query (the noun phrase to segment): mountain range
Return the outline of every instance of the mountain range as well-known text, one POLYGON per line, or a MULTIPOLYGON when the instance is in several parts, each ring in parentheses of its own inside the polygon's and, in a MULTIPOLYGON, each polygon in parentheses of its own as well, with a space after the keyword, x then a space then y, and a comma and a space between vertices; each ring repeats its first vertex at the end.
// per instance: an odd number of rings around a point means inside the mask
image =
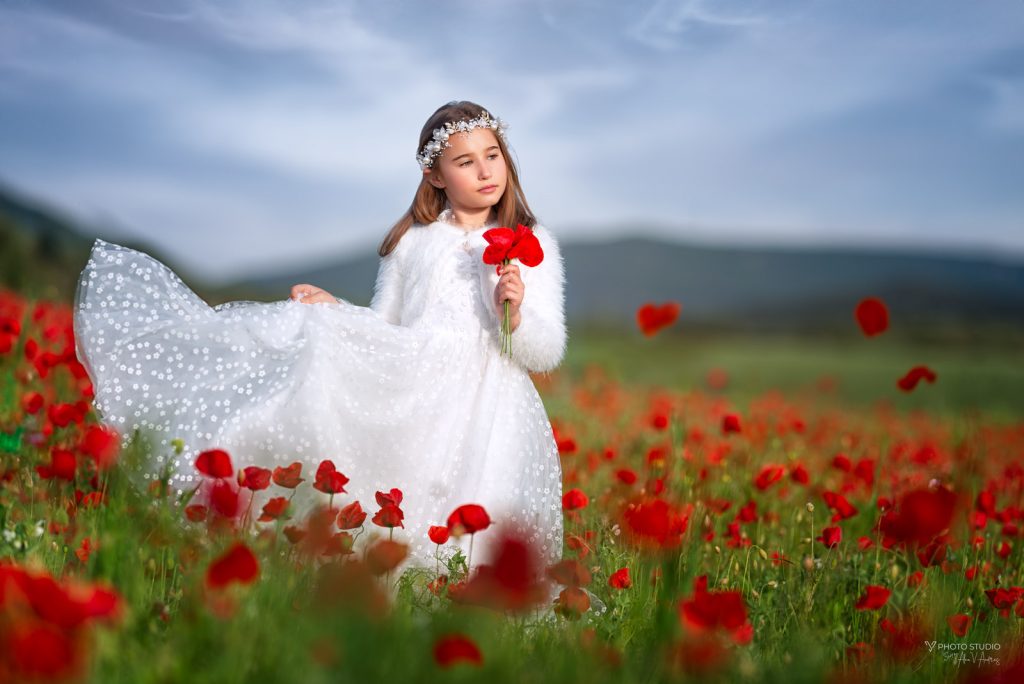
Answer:
MULTIPOLYGON (((702 329, 809 332, 849 331, 854 305, 865 296, 882 297, 892 317, 908 329, 942 331, 970 336, 975 330, 1024 332, 1024 264, 998 260, 990 256, 872 248, 800 248, 713 246, 683 243, 645 234, 644 226, 623 227, 618 238, 595 241, 559 240, 566 268, 566 314, 570 324, 619 329, 634 326, 636 308, 647 302, 679 301, 682 307, 680 324, 702 329)), ((0 283, 35 296, 70 299, 95 237, 105 237, 102 228, 80 225, 71 217, 0 186, 0 283)), ((211 287, 161 256, 158 249, 141 241, 111 240, 146 252, 168 265, 211 305, 234 299, 270 300, 287 298, 292 284, 309 281, 355 304, 369 303, 379 262, 376 253, 323 259, 320 263, 242 280, 227 286, 211 287)))

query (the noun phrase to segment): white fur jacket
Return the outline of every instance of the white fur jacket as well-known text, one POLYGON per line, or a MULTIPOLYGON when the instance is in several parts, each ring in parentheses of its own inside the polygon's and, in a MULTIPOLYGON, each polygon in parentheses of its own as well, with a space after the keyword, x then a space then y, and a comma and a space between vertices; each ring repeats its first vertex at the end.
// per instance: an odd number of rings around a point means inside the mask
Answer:
MULTIPOLYGON (((478 299, 480 303, 472 313, 495 333, 493 337, 500 350, 501 309, 494 303, 495 291, 499 278, 495 265, 484 264, 482 257, 488 242, 483 238, 484 228, 469 232, 447 223, 436 221, 428 225, 413 224, 391 253, 381 258, 371 308, 393 324, 407 326, 440 325, 444 320, 456 325, 470 318, 453 312, 467 313, 464 302, 478 299), (472 290, 472 297, 467 297, 466 290, 472 290)), ((524 289, 520 325, 512 332, 512 359, 530 372, 547 372, 558 366, 563 358, 568 342, 564 308, 564 265, 557 241, 546 228, 539 224, 533 229, 543 251, 543 261, 533 268, 519 263, 524 289)))

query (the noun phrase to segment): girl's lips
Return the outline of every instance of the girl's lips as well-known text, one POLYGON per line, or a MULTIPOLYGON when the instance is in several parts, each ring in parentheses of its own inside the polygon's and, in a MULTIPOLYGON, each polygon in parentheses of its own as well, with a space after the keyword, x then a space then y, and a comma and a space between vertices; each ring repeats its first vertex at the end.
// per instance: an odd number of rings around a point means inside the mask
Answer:
POLYGON ((479 190, 481 192, 492 192, 496 189, 497 185, 491 185, 493 186, 488 186, 479 190))

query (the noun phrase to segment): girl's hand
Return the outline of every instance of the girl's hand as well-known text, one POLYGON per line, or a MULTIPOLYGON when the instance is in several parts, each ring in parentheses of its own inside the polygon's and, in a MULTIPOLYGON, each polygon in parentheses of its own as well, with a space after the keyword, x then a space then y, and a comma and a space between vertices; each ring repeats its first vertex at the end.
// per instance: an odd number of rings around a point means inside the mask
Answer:
POLYGON ((308 284, 297 284, 292 287, 291 292, 291 299, 295 299, 305 304, 322 303, 338 303, 338 300, 326 291, 318 287, 308 284))
POLYGON ((520 309, 525 293, 525 286, 521 278, 519 266, 513 263, 506 265, 500 266, 500 275, 498 283, 495 288, 494 301, 499 317, 504 316, 504 302, 507 298, 509 302, 509 311, 512 322, 512 329, 518 328, 518 321, 520 317, 520 309))

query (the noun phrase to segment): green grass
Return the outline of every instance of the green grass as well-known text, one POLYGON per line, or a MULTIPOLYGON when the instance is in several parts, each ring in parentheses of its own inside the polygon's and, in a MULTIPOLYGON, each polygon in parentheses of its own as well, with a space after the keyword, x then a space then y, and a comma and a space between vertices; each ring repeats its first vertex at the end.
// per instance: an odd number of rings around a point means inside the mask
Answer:
MULTIPOLYGON (((425 590, 430 571, 409 572, 397 580, 395 602, 386 615, 359 608, 383 583, 338 582, 339 565, 304 562, 283 538, 279 525, 263 525, 267 534, 247 539, 260 561, 259 580, 212 596, 203 586, 204 572, 232 539, 185 521, 174 503, 135 491, 119 466, 99 482, 110 503, 95 509, 70 506, 75 488, 89 489, 85 476, 70 484, 39 479, 33 467, 47 461, 50 444, 76 444, 80 427, 57 428, 43 449, 23 444, 13 453, 3 453, 0 471, 14 474, 0 485, 0 558, 79 581, 110 583, 123 596, 127 610, 118 624, 88 630, 86 681, 109 683, 409 681, 438 682, 630 682, 687 681, 814 682, 846 674, 852 681, 951 682, 966 671, 919 644, 907 662, 889 656, 879 618, 921 617, 930 641, 1002 645, 1003 661, 1024 640, 1024 618, 998 616, 983 590, 1022 584, 1023 539, 1001 534, 997 523, 987 526, 980 547, 969 546, 965 517, 957 517, 948 568, 922 567, 913 554, 893 549, 858 550, 855 539, 870 534, 877 518, 875 499, 896 478, 943 479, 971 501, 978 488, 995 479, 1003 483, 998 506, 1020 505, 1021 482, 1006 481, 1004 467, 1021 461, 1024 445, 984 439, 979 428, 1019 423, 1024 405, 1024 375, 1019 352, 997 345, 980 348, 925 346, 888 338, 840 340, 664 334, 648 339, 636 334, 573 334, 562 370, 542 386, 545 404, 561 432, 578 440, 579 450, 563 455, 564 477, 591 498, 579 521, 566 520, 566 533, 590 534, 591 553, 580 560, 594 575, 588 588, 609 607, 605 614, 536 622, 452 603, 425 590), (698 575, 707 575, 710 589, 741 591, 755 638, 741 647, 724 638, 722 662, 706 672, 682 671, 670 661, 675 648, 700 641, 679 624, 679 602, 690 598, 698 575), (659 433, 646 422, 652 394, 699 395, 712 404, 717 394, 705 388, 705 376, 712 367, 727 371, 730 385, 720 394, 749 422, 774 420, 774 414, 756 415, 755 399, 774 392, 820 433, 722 436, 712 409, 674 416, 669 430, 659 433), (632 492, 664 476, 666 500, 681 508, 693 506, 681 546, 659 555, 627 544, 619 507, 627 497, 613 470, 632 467, 641 477, 632 492), (836 449, 846 443, 852 460, 874 455, 880 468, 873 487, 854 486, 847 493, 860 512, 842 524, 845 541, 833 551, 812 540, 831 522, 820 492, 851 481, 829 465, 836 449), (470 635, 483 653, 483 664, 441 669, 431 650, 439 636, 454 631, 470 635), (594 368, 604 371, 627 399, 612 416, 581 409, 576 391, 589 388, 594 368), (813 481, 806 490, 785 480, 761 493, 751 483, 763 463, 806 462, 813 481), (939 438, 940 459, 935 463, 889 462, 886 449, 898 438, 915 445, 939 438), (920 362, 936 370, 939 380, 906 394, 895 388, 895 379, 920 362), (759 519, 740 527, 750 545, 729 546, 727 528, 741 505, 756 501, 759 519), (888 586, 894 593, 881 611, 855 611, 854 604, 868 583, 888 586), (978 617, 964 640, 952 635, 945 618, 960 612, 978 617), (864 670, 857 671, 848 649, 862 641, 877 652, 864 670), (711 442, 686 444, 693 461, 678 456, 689 427, 703 428, 711 442), (664 466, 645 464, 648 450, 667 441, 673 446, 664 466), (622 591, 608 587, 608 576, 629 566, 634 586, 622 591), (707 465, 703 460, 720 441, 733 446, 722 466, 707 465), (83 538, 98 540, 99 548, 82 564, 73 553, 83 538), (883 424, 874 409, 881 400, 902 417, 883 424), (607 444, 618 447, 614 462, 590 461, 607 444), (733 506, 723 515, 709 510, 708 499, 727 499, 733 506), (815 387, 822 374, 838 380, 834 394, 815 387), (970 582, 962 570, 987 563, 991 569, 970 582), (995 555, 999 542, 1014 544, 1008 559, 995 555), (926 582, 910 587, 907 577, 922 569, 926 582), (51 520, 69 527, 57 535, 44 530, 51 520), (783 552, 790 562, 771 563, 772 551, 783 552), (235 607, 220 617, 216 607, 225 600, 235 607)), ((16 380, 21 348, 0 360, 3 431, 38 432, 41 418, 19 412, 20 397, 29 390, 50 391, 66 402, 75 399, 70 376, 60 367, 47 379, 16 380)), ((0 610, 0 633, 16 619, 0 610)), ((141 452, 121 455, 124 462, 149 456, 141 452)), ((456 577, 458 562, 453 558, 446 571, 456 577)))
POLYGON ((848 340, 831 337, 805 338, 776 335, 751 336, 694 334, 669 330, 649 339, 637 332, 593 334, 585 329, 572 332, 564 367, 573 377, 580 377, 587 364, 596 364, 623 383, 680 390, 705 387, 705 376, 713 368, 725 369, 731 382, 724 394, 741 405, 753 397, 775 389, 788 396, 809 396, 847 406, 862 408, 886 402, 899 411, 923 410, 939 416, 951 417, 977 411, 994 421, 1019 420, 1024 414, 1024 347, 1012 347, 997 341, 982 345, 924 345, 884 335, 869 339, 852 335, 848 340), (913 392, 905 393, 896 387, 896 380, 914 365, 925 364, 937 373, 936 384, 921 382, 913 392), (836 379, 834 397, 825 396, 814 386, 823 375, 836 379))

